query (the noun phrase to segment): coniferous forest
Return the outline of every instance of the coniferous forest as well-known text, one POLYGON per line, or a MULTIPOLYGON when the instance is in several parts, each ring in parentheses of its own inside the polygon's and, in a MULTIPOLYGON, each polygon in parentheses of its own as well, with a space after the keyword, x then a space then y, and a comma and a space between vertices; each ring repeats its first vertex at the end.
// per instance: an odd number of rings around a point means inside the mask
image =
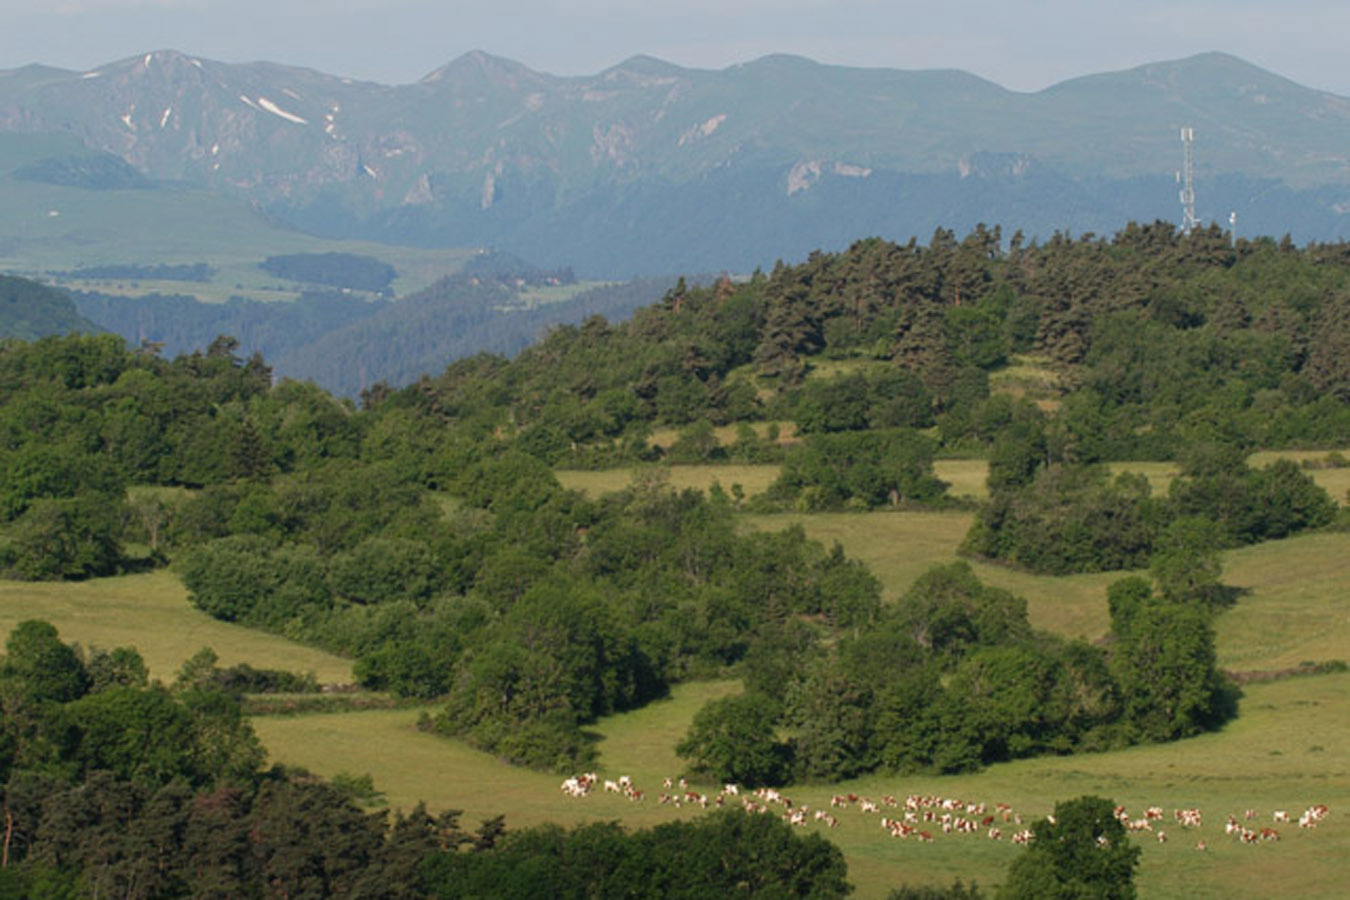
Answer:
MULTIPOLYGON (((691 773, 750 786, 835 781, 869 773, 957 773, 1013 759, 1173 741, 1217 728, 1237 715, 1239 689, 1216 665, 1213 620, 1237 600, 1221 579, 1221 550, 1348 524, 1333 499, 1294 462, 1250 466, 1253 449, 1336 447, 1350 442, 1350 245, 1237 240, 1213 227, 1187 235, 1158 223, 1037 243, 987 227, 901 245, 874 238, 735 281, 677 285, 627 320, 558 327, 515 357, 472 355, 403 387, 374 384, 352 403, 304 382, 274 380, 266 359, 240 357, 232 337, 170 360, 109 335, 73 335, 0 345, 0 570, 15 580, 77 580, 169 566, 205 613, 352 657, 362 686, 438 703, 422 725, 520 765, 569 773, 596 763, 584 729, 603 715, 640 708, 688 680, 735 676, 746 690, 705 706, 678 748, 691 773), (796 528, 768 534, 738 527, 741 512, 934 510, 969 505, 934 474, 935 458, 987 457, 988 484, 962 552, 1039 574, 1123 571, 1109 590, 1110 632, 1105 641, 1070 640, 1031 627, 1024 598, 983 583, 965 562, 931 569, 893 603, 864 565, 796 528), (779 478, 764 495, 670 489, 659 473, 670 462, 778 462, 779 478), (650 465, 627 489, 595 497, 562 488, 556 471, 650 465), (1165 492, 1109 463, 1172 460, 1180 473, 1165 492), (1033 369, 1045 392, 999 389, 1001 373, 1033 369)), ((827 843, 731 814, 653 831, 472 828, 422 809, 391 821, 363 812, 344 788, 264 765, 232 681, 206 663, 187 667, 173 686, 150 683, 134 649, 81 652, 36 620, 11 633, 0 667, 0 764, 8 829, 0 896, 78 896, 92 884, 119 896, 478 896, 513 873, 548 871, 562 896, 607 894, 603 879, 641 870, 654 886, 719 845, 753 846, 773 864, 702 886, 706 894, 745 884, 758 896, 842 896, 843 858, 827 843), (578 848, 604 848, 613 871, 583 870, 578 848)))

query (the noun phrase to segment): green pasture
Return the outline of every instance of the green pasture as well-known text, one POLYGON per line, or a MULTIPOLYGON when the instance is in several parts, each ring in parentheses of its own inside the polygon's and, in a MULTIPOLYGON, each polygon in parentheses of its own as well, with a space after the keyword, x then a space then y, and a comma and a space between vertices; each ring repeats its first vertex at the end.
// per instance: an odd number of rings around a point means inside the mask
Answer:
MULTIPOLYGON (((776 465, 674 465, 662 467, 669 475, 669 483, 678 489, 693 488, 706 491, 716 481, 729 491, 731 483, 740 483, 749 497, 761 493, 777 478, 780 468, 776 465)), ((934 462, 935 475, 949 484, 948 492, 951 497, 979 500, 987 499, 987 460, 977 459, 939 459, 934 462)), ((631 484, 636 475, 648 470, 640 466, 596 471, 562 470, 556 473, 563 486, 594 496, 623 489, 631 484)), ((1145 475, 1155 496, 1166 497, 1178 468, 1174 462, 1132 461, 1111 463, 1109 467, 1113 475, 1128 472, 1145 475)), ((1350 501, 1350 469, 1308 469, 1308 474, 1343 506, 1350 501)), ((1262 467, 1279 458, 1289 458, 1298 461, 1307 458, 1322 459, 1328 451, 1265 451, 1252 455, 1250 464, 1262 467)), ((668 429, 653 433, 651 440, 656 446, 669 446, 678 436, 678 430, 668 429)), ((734 426, 725 426, 715 430, 719 440, 725 444, 735 440, 734 426)), ((783 440, 795 440, 795 431, 790 422, 781 425, 783 440)), ((767 431, 767 423, 757 423, 756 430, 762 433, 767 431)))
MULTIPOLYGON (((1311 469, 1306 470, 1316 483, 1323 487, 1334 500, 1342 505, 1350 505, 1350 467, 1340 468, 1311 469)), ((1282 450, 1280 451, 1263 451, 1253 454, 1248 461, 1251 465, 1258 467, 1264 466, 1279 458, 1291 459, 1297 462, 1325 460, 1331 451, 1323 450, 1282 450)), ((1350 456, 1350 449, 1341 448, 1337 451, 1343 456, 1350 456)))
MULTIPOLYGON (((772 426, 776 424, 779 429, 778 444, 792 444, 798 440, 796 423, 788 421, 780 422, 758 422, 748 423, 757 435, 762 439, 767 437, 772 426)), ((679 438, 682 429, 671 427, 663 427, 652 432, 648 441, 653 447, 668 448, 679 438)), ((728 446, 735 443, 740 425, 723 425, 714 428, 714 435, 721 446, 728 446)))
MULTIPOLYGON (((945 777, 872 777, 836 785, 808 785, 787 791, 795 804, 827 809, 831 794, 852 792, 876 798, 917 793, 993 804, 1005 801, 1029 820, 1050 812, 1056 801, 1091 793, 1110 797, 1139 816, 1146 806, 1199 807, 1205 815, 1203 827, 1189 832, 1165 821, 1166 845, 1144 835, 1139 896, 1234 900, 1287 896, 1310 898, 1343 898, 1350 834, 1350 675, 1333 675, 1250 686, 1242 702, 1242 716, 1223 731, 1178 743, 1093 755, 1037 759, 996 766, 977 774, 945 777), (1332 813, 1316 831, 1282 825, 1280 842, 1241 846, 1223 833, 1225 815, 1256 809, 1260 825, 1270 824, 1273 809, 1286 809, 1295 817, 1311 803, 1327 803, 1332 813), (1207 852, 1195 850, 1197 838, 1209 843, 1207 852)), ((561 776, 516 769, 456 742, 417 731, 417 709, 259 719, 254 723, 274 762, 303 766, 319 774, 370 774, 392 807, 407 809, 421 799, 435 809, 462 809, 467 824, 505 812, 509 826, 620 819, 633 828, 699 813, 655 803, 663 778, 679 774, 679 762, 671 750, 702 703, 737 689, 733 682, 680 685, 669 699, 597 724, 601 777, 631 776, 648 795, 640 805, 603 791, 578 800, 560 793, 561 776)), ((946 835, 930 825, 936 839, 930 844, 892 839, 879 828, 879 816, 850 808, 836 811, 841 827, 831 830, 812 824, 845 851, 860 898, 880 897, 903 882, 947 884, 957 876, 989 886, 998 883, 1019 849, 1006 840, 994 842, 985 835, 946 835)))
MULTIPOLYGON (((392 288, 402 296, 461 269, 475 251, 468 248, 422 249, 359 241, 329 240, 280 227, 244 202, 213 195, 203 190, 163 186, 150 190, 89 190, 20 181, 0 175, 0 270, 35 276, 103 264, 209 263, 218 270, 211 283, 141 281, 133 291, 127 282, 82 282, 71 285, 119 292, 192 294, 206 301, 222 301, 235 294, 263 299, 293 299, 300 287, 272 276, 257 267, 267 256, 296 253, 343 252, 374 256, 394 266, 399 274, 392 288), (153 257, 147 257, 146 247, 154 247, 153 257)), ((7 161, 0 151, 0 168, 7 161)))
MULTIPOLYGON (((1243 592, 1234 607, 1223 612, 1217 620, 1219 660, 1224 667, 1240 671, 1288 668, 1305 661, 1350 660, 1350 533, 1310 534, 1228 551, 1223 556, 1223 582, 1243 592)), ((954 561, 974 514, 966 512, 884 512, 754 515, 741 517, 745 527, 774 531, 800 524, 809 536, 830 546, 837 540, 851 557, 863 561, 882 583, 886 601, 896 601, 927 568, 954 561)), ((1036 575, 1003 566, 971 561, 972 568, 983 581, 1025 597, 1033 627, 1093 641, 1105 635, 1110 625, 1105 596, 1109 584, 1128 573, 1112 572, 1053 577, 1036 575)))
POLYGON ((947 494, 952 497, 983 500, 988 498, 987 478, 988 474, 988 462, 983 459, 936 459, 934 463, 934 473, 941 480, 948 483, 947 494))
POLYGON ((887 600, 898 599, 916 579, 932 566, 952 561, 973 520, 973 513, 965 511, 905 512, 878 511, 863 513, 794 513, 746 515, 739 518, 745 528, 769 531, 778 531, 799 524, 809 537, 829 546, 839 542, 851 558, 861 560, 882 583, 887 600))
MULTIPOLYGON (((987 476, 987 461, 979 459, 937 459, 933 465, 937 476, 951 485, 948 492, 951 496, 984 499, 988 496, 985 480, 987 476)), ((1130 461, 1109 463, 1108 467, 1113 476, 1126 472, 1145 475, 1154 497, 1166 497, 1178 473, 1177 463, 1165 461, 1130 461)), ((1315 482, 1326 490, 1333 500, 1342 505, 1350 504, 1350 468, 1306 469, 1315 482)), ((1247 459, 1251 466, 1261 468, 1279 459, 1291 459, 1297 462, 1325 459, 1329 451, 1278 450, 1256 452, 1247 459)), ((1350 451, 1340 451, 1349 456, 1350 451)))
POLYGON ((1008 365, 990 374, 989 383, 991 392, 1029 399, 1048 412, 1059 405, 1059 397, 1065 392, 1065 386, 1061 373, 1055 369, 1048 358, 1029 355, 1019 355, 1013 357, 1008 365))
POLYGON ((6 634, 23 619, 42 618, 55 625, 64 641, 102 647, 133 646, 142 654, 153 678, 172 680, 181 664, 204 646, 212 647, 226 666, 244 661, 256 667, 314 673, 321 682, 351 682, 351 662, 256 630, 215 620, 189 604, 184 587, 176 575, 167 571, 71 583, 37 583, 0 581, 0 634, 6 634))
POLYGON ((426 708, 255 719, 254 726, 274 762, 301 766, 323 776, 342 771, 370 775, 392 808, 408 809, 420 800, 437 809, 461 809, 469 823, 503 812, 518 826, 553 821, 572 823, 600 817, 623 818, 631 825, 650 825, 667 819, 671 811, 656 803, 663 778, 679 775, 681 763, 672 750, 705 702, 740 690, 737 682, 720 681, 679 685, 670 697, 638 710, 606 719, 593 731, 608 778, 628 773, 650 796, 640 805, 612 795, 573 800, 559 792, 561 776, 513 767, 457 741, 418 731, 417 720, 426 708))
POLYGON ((1281 669, 1296 666, 1303 661, 1320 662, 1337 659, 1350 661, 1350 533, 1310 534, 1226 552, 1222 581, 1245 592, 1231 609, 1224 611, 1217 620, 1218 651, 1221 664, 1235 670, 1281 669))
MULTIPOLYGON (((749 515, 741 518, 747 527, 773 531, 800 524, 808 536, 829 546, 838 541, 850 557, 861 560, 882 583, 884 600, 894 601, 904 594, 918 577, 935 565, 947 564, 960 558, 957 552, 975 516, 969 511, 899 512, 879 511, 868 513, 844 513, 749 515)), ((1105 600, 1106 587, 1122 573, 1100 573, 1053 578, 1034 575, 1006 567, 972 561, 972 568, 984 582, 1013 591, 1027 599, 1031 623, 1038 628, 1091 639, 1103 636, 1109 625, 1105 600)))
MULTIPOLYGON (((1108 464, 1112 473, 1130 472, 1143 474, 1149 482, 1154 496, 1167 496, 1172 481, 1178 476, 1178 466, 1172 462, 1131 461, 1108 464)), ((1350 468, 1313 469, 1304 470, 1317 484, 1327 491, 1333 500, 1342 505, 1350 504, 1350 468)), ((1309 460, 1324 460, 1331 451, 1323 450, 1273 450, 1257 452, 1248 457, 1248 464, 1255 468, 1262 468, 1279 459, 1289 459, 1299 463, 1309 460)), ((1343 455, 1350 451, 1340 450, 1343 455)))
POLYGON ((734 484, 740 484, 747 497, 763 493, 777 479, 780 469, 778 465, 728 465, 676 465, 653 467, 639 467, 594 471, 561 470, 554 473, 564 488, 580 491, 592 497, 621 490, 633 484, 635 478, 657 477, 663 479, 673 488, 680 490, 691 488, 707 492, 715 482, 730 494, 734 484))
POLYGON ((1125 473, 1143 475, 1148 481, 1153 497, 1167 497, 1171 484, 1179 474, 1177 465, 1173 462, 1146 461, 1110 462, 1108 467, 1113 477, 1125 473))
POLYGON ((818 357, 810 361, 807 375, 808 379, 829 379, 858 374, 869 376, 885 375, 895 371, 896 364, 888 360, 869 358, 826 359, 818 357))

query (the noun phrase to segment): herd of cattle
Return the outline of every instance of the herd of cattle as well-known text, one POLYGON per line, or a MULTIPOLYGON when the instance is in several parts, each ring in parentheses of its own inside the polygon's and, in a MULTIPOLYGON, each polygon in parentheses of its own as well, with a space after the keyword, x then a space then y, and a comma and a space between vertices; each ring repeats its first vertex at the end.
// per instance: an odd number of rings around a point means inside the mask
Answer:
MULTIPOLYGON (((737 803, 752 814, 776 812, 788 823, 802 827, 815 823, 834 829, 841 823, 834 811, 855 808, 864 814, 878 814, 881 828, 894 837, 925 843, 933 841, 936 834, 953 835, 982 834, 995 842, 1007 838, 1014 844, 1027 844, 1034 838, 1022 815, 1005 802, 992 805, 929 795, 910 795, 902 799, 887 795, 876 801, 853 793, 831 796, 830 810, 809 808, 806 804, 798 804, 771 787, 748 791, 735 784, 726 784, 712 797, 690 787, 684 778, 666 778, 656 803, 676 807, 691 806, 703 809, 737 803)), ((1275 825, 1296 823, 1302 829, 1315 829, 1329 813, 1325 803, 1310 806, 1295 820, 1287 810, 1273 810, 1270 827, 1257 824, 1261 817, 1255 809, 1246 809, 1241 817, 1228 815, 1224 833, 1242 844, 1258 844, 1281 839, 1275 825)), ((589 796, 597 787, 639 803, 646 797, 629 776, 603 780, 594 772, 567 777, 560 787, 565 794, 578 798, 589 796)), ((1129 833, 1152 835, 1160 844, 1169 838, 1163 827, 1166 817, 1162 807, 1150 806, 1135 818, 1122 806, 1115 808, 1115 815, 1129 833)), ((1172 817, 1177 828, 1194 835, 1203 827, 1203 813, 1197 808, 1175 809, 1172 817)), ((1208 850, 1207 842, 1199 837, 1194 845, 1198 851, 1208 850)))

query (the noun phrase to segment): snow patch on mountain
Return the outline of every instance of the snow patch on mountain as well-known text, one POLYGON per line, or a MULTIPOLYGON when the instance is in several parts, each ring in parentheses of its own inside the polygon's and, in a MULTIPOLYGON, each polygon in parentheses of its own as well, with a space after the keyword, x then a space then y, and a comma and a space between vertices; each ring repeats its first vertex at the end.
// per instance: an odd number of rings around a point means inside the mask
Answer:
POLYGON ((307 120, 283 109, 265 97, 259 96, 257 104, 267 111, 288 121, 298 124, 305 125, 309 124, 307 120))

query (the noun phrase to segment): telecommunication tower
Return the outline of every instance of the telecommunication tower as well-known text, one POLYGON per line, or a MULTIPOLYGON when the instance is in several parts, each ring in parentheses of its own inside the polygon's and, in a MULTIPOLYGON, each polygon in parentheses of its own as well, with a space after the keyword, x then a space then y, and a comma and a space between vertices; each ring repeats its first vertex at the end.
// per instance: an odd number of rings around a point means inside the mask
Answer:
POLYGON ((1184 147, 1184 169, 1181 174, 1182 186, 1180 198, 1183 208, 1183 233, 1189 235, 1198 225, 1195 213, 1194 171, 1194 152, 1193 148, 1194 134, 1192 127, 1183 127, 1180 131, 1181 137, 1184 147))

